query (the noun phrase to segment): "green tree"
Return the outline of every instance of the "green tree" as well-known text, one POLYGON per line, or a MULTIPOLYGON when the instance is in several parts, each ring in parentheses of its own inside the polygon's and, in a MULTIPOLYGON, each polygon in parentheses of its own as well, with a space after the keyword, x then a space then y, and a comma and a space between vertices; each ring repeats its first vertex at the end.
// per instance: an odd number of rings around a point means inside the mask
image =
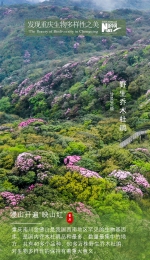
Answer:
POLYGON ((0 111, 5 112, 9 112, 9 110, 11 106, 9 99, 9 97, 2 97, 0 100, 0 111))
POLYGON ((46 111, 48 107, 46 101, 45 94, 41 92, 37 94, 37 95, 30 98, 29 101, 33 108, 34 114, 39 114, 37 113, 45 114, 45 110, 46 111))

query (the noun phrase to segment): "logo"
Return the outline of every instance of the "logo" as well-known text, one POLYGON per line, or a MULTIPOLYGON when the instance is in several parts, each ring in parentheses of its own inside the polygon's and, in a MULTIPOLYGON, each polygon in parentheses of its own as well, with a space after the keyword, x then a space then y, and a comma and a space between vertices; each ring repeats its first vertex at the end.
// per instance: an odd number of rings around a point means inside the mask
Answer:
POLYGON ((73 213, 72 212, 68 212, 66 216, 66 221, 70 224, 72 224, 74 220, 73 215, 73 213))
POLYGON ((117 22, 118 21, 103 21, 102 24, 102 34, 103 32, 106 33, 104 32, 110 33, 115 32, 121 29, 121 27, 118 27, 117 22))

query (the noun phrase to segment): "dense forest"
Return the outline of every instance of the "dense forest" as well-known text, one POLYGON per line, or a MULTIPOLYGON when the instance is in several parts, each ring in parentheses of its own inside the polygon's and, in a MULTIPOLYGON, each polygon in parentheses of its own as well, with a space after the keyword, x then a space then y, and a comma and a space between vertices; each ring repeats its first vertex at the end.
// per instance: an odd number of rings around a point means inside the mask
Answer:
MULTIPOLYGON (((149 23, 150 11, 126 9, 119 9, 108 11, 91 8, 90 3, 87 7, 77 2, 58 2, 51 3, 47 1, 36 5, 29 4, 5 6, 0 6, 0 221, 1 225, 0 240, 0 259, 7 260, 36 259, 34 260, 54 259, 121 260, 150 260, 150 115, 150 78, 149 74, 150 64, 150 36, 149 23), (43 226, 69 226, 65 219, 66 212, 72 212, 74 216, 74 221, 70 227, 84 226, 96 228, 105 226, 126 227, 126 237, 122 235, 122 246, 89 246, 88 250, 94 250, 86 252, 86 246, 84 242, 88 236, 87 232, 83 240, 84 247, 77 253, 74 245, 71 251, 67 251, 68 239, 63 239, 61 246, 66 250, 67 254, 57 254, 47 255, 40 252, 31 255, 23 251, 19 253, 22 238, 19 233, 17 237, 17 243, 12 251, 12 237, 10 212, 21 212, 34 212, 63 213, 63 219, 43 219, 43 226), (82 35, 74 36, 24 36, 24 23, 26 19, 88 19, 110 20, 126 19, 126 36, 86 36, 82 35), (141 131, 142 133, 121 148, 121 142, 141 131)), ((113 240, 117 244, 118 239, 116 234, 113 240)), ((23 218, 17 221, 28 221, 23 218)), ((111 229, 110 236, 114 234, 111 229)))

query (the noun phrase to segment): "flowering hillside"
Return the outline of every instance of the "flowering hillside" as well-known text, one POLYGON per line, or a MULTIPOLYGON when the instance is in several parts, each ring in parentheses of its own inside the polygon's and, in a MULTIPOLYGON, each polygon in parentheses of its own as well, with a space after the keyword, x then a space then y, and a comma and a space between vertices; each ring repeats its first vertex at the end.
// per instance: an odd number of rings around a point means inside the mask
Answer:
MULTIPOLYGON (((31 259, 36 260, 47 259, 73 259, 82 260, 84 255, 86 260, 120 260, 125 259, 132 260, 150 259, 149 254, 150 188, 150 79, 149 75, 150 59, 150 38, 148 22, 150 11, 125 9, 119 9, 111 11, 83 8, 85 2, 76 3, 66 2, 57 0, 58 5, 45 1, 37 5, 14 5, 8 8, 4 4, 0 8, 0 36, 1 42, 0 55, 1 59, 0 78, 0 219, 3 229, 0 233, 0 242, 5 250, 0 250, 3 260, 13 259, 14 255, 7 252, 11 233, 3 221, 9 219, 8 213, 15 218, 18 213, 24 226, 23 217, 28 218, 33 213, 33 223, 37 229, 38 214, 44 218, 44 225, 38 229, 39 234, 47 224, 51 230, 51 235, 59 235, 58 221, 63 228, 60 232, 63 238, 58 245, 66 250, 71 234, 65 234, 64 219, 68 229, 73 227, 72 247, 67 256, 50 255, 50 251, 46 250, 49 258, 42 253, 34 255, 31 249, 31 259), (24 36, 24 20, 29 17, 36 19, 45 19, 49 17, 60 20, 89 18, 103 20, 126 19, 126 36, 85 36, 80 33, 76 36, 43 37, 30 37, 24 36), (86 246, 86 240, 83 236, 80 242, 85 246, 77 254, 74 247, 81 237, 75 238, 75 231, 79 223, 82 229, 86 224, 89 229, 89 233, 83 232, 90 241, 88 252, 86 246), (120 144, 127 139, 131 140, 123 149, 120 144), (94 252, 91 257, 91 251, 94 247, 94 252), (53 221, 57 222, 53 227, 53 221), (142 134, 138 135, 140 130, 142 134)), ((15 260, 28 259, 27 255, 19 253, 15 260)), ((42 238, 39 245, 36 240, 37 250, 41 250, 42 238)), ((18 244, 14 244, 14 252, 19 252, 18 244)), ((30 241, 25 241, 25 253, 28 248, 30 241)), ((22 239, 18 234, 17 243, 22 239)), ((91 3, 87 1, 87 8, 91 3)), ((51 241, 53 246, 56 241, 51 241)))

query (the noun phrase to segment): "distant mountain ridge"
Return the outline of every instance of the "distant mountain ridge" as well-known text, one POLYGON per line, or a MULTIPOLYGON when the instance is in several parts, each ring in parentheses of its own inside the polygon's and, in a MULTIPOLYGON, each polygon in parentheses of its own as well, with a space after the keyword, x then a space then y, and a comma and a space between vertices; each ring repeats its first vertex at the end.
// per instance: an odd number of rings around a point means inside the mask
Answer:
POLYGON ((20 4, 29 3, 29 1, 25 0, 0 0, 1 7, 3 5, 7 5, 20 4))
POLYGON ((46 0, 48 1, 40 0, 0 0, 0 4, 1 6, 19 4, 37 4, 56 5, 60 6, 64 5, 69 6, 74 6, 82 8, 98 8, 98 9, 107 11, 123 8, 135 9, 140 10, 150 10, 150 1, 148 0, 142 0, 144 1, 136 0, 122 0, 120 1, 116 0, 112 2, 109 0, 105 0, 105 2, 101 0, 79 0, 81 1, 75 0, 65 0, 67 1, 61 0, 63 1, 57 0, 46 0))

